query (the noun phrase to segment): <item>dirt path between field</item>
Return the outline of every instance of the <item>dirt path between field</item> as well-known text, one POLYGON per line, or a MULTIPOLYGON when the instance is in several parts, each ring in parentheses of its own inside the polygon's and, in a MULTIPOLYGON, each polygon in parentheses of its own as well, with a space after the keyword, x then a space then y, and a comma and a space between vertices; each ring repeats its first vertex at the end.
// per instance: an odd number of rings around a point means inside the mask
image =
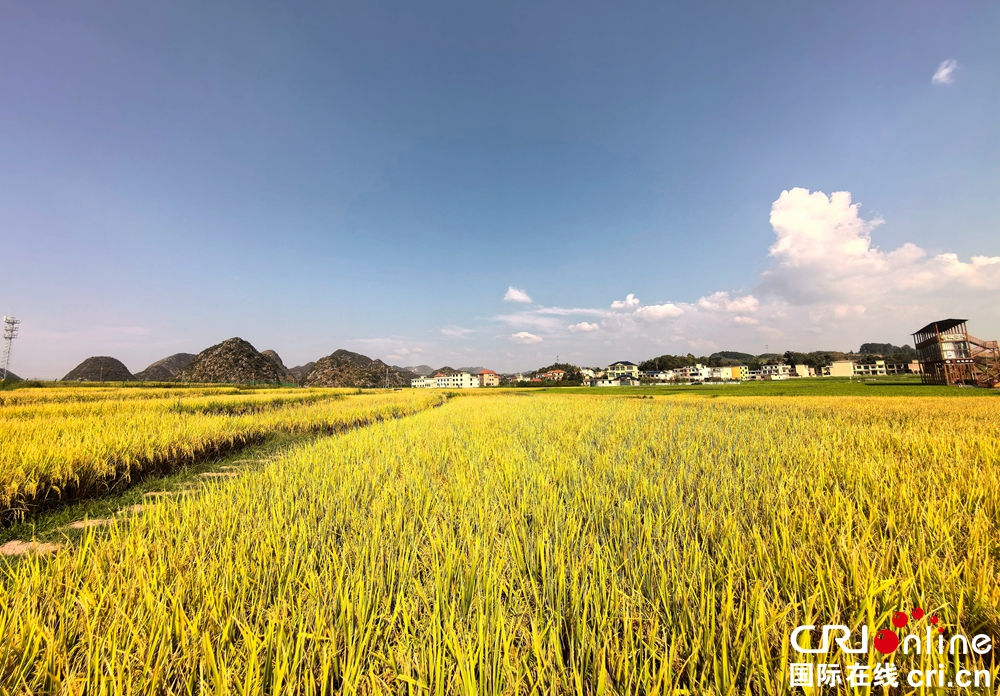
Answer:
MULTIPOLYGON (((55 552, 64 544, 82 535, 89 528, 105 526, 113 521, 114 516, 129 512, 138 513, 159 500, 197 493, 203 485, 220 485, 281 456, 288 450, 311 441, 337 436, 383 422, 387 418, 379 417, 325 432, 289 434, 276 433, 255 442, 250 442, 222 453, 213 451, 199 460, 148 470, 130 480, 109 482, 105 494, 100 496, 50 500, 41 508, 27 515, 28 519, 0 526, 0 556, 14 556, 55 552)), ((440 406, 451 399, 446 400, 408 414, 391 417, 395 419, 406 418, 440 406)))

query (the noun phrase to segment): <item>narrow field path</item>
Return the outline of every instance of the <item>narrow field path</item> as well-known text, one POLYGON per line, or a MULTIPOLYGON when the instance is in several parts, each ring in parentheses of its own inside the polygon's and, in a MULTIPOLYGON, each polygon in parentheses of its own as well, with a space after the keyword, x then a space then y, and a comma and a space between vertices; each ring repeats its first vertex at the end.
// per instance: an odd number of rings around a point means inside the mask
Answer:
POLYGON ((73 502, 105 496, 133 486, 134 481, 168 474, 183 466, 191 466, 230 455, 265 442, 277 435, 330 435, 422 411, 449 397, 445 394, 378 392, 367 393, 327 390, 303 393, 285 391, 217 394, 214 390, 182 397, 156 390, 141 393, 145 398, 136 398, 136 390, 115 390, 81 399, 80 389, 69 388, 0 399, 0 527, 17 524, 73 502))
MULTIPOLYGON (((339 437, 352 431, 373 426, 387 419, 379 417, 347 427, 311 433, 274 433, 258 441, 234 448, 225 454, 171 468, 149 471, 127 482, 115 482, 111 492, 105 495, 74 500, 45 509, 23 521, 0 528, 0 556, 17 556, 51 553, 81 537, 87 529, 105 526, 125 514, 138 514, 167 499, 196 494, 206 485, 222 485, 281 456, 293 448, 326 439, 339 437)), ((390 419, 408 418, 427 409, 394 416, 390 419)), ((428 407, 435 408, 447 402, 447 398, 428 407)))
POLYGON ((215 485, 239 474, 235 469, 243 471, 257 468, 296 446, 329 437, 337 437, 339 434, 305 435, 283 435, 275 435, 263 442, 250 445, 228 455, 192 465, 183 465, 166 475, 151 475, 135 481, 128 487, 108 495, 72 502, 58 508, 45 511, 24 522, 0 529, 0 555, 13 556, 34 553, 47 553, 55 551, 63 544, 74 541, 88 528, 107 525, 113 518, 128 514, 137 514, 165 500, 188 495, 196 495, 204 485, 215 485))

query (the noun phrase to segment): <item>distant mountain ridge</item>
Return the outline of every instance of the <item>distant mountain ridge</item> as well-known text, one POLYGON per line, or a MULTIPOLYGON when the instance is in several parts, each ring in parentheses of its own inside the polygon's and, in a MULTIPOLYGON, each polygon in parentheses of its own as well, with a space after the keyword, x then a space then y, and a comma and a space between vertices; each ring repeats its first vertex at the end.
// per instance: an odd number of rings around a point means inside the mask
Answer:
POLYGON ((248 342, 238 337, 234 337, 200 352, 181 372, 179 376, 180 381, 211 383, 281 383, 286 376, 284 368, 270 358, 260 353, 248 342))
POLYGON ((303 382, 304 386, 313 387, 359 387, 376 388, 385 386, 394 387, 410 386, 410 380, 418 376, 412 372, 399 370, 379 360, 373 360, 364 355, 340 349, 330 355, 318 360, 303 382))
POLYGON ((430 365, 418 365, 416 366, 411 366, 403 367, 393 366, 395 369, 406 372, 411 372, 419 376, 425 376, 430 374, 435 371, 430 365))
POLYGON ((303 365, 290 368, 288 370, 294 377, 297 384, 302 384, 308 375, 316 364, 316 361, 310 361, 303 365))
POLYGON ((121 361, 109 356, 94 356, 86 359, 63 377, 62 381, 108 382, 121 381, 134 381, 135 378, 121 361))
POLYGON ((273 349, 263 350, 261 354, 270 360, 278 366, 282 372, 283 376, 281 381, 284 383, 298 383, 298 380, 292 372, 285 367, 279 355, 273 349))
POLYGON ((398 370, 413 373, 418 376, 425 376, 439 373, 444 374, 453 374, 457 372, 468 372, 472 374, 476 374, 486 368, 482 366, 453 368, 446 366, 436 369, 428 365, 417 365, 404 367, 392 366, 398 370))
POLYGON ((858 350, 859 354, 896 355, 916 355, 915 349, 907 343, 902 346, 896 346, 890 343, 863 343, 858 350))
POLYGON ((720 351, 709 355, 710 359, 714 358, 739 362, 745 362, 754 358, 755 356, 751 354, 735 351, 720 351))
POLYGON ((64 379, 87 381, 129 381, 136 379, 149 382, 171 381, 207 383, 227 383, 296 384, 312 387, 345 387, 356 388, 407 387, 415 377, 431 374, 479 373, 483 367, 442 367, 436 370, 427 364, 403 368, 351 351, 340 349, 317 361, 289 369, 275 350, 257 351, 253 345, 239 337, 233 337, 195 354, 178 353, 156 361, 132 376, 125 365, 113 357, 99 356, 89 358, 68 373, 64 379))
POLYGON ((177 353, 152 363, 148 367, 134 375, 136 379, 143 381, 172 381, 196 356, 195 354, 185 353, 177 353))

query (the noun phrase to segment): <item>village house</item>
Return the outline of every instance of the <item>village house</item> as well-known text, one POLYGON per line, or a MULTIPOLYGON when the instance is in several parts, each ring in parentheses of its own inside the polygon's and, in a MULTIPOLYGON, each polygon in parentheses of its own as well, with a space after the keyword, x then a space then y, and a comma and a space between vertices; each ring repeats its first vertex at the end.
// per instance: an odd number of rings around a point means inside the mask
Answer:
POLYGON ((480 386, 480 381, 478 377, 466 372, 461 372, 448 375, 439 373, 432 376, 411 379, 411 387, 418 388, 475 388, 480 386))
POLYGON ((740 366, 723 366, 721 367, 715 367, 711 368, 711 379, 725 382, 732 381, 741 381, 742 371, 740 366))
POLYGON ((761 378, 767 380, 788 380, 791 376, 791 368, 789 365, 783 364, 767 365, 762 365, 760 369, 761 378))
POLYGON ((500 378, 498 374, 491 370, 486 369, 479 371, 476 375, 478 379, 480 387, 486 387, 499 386, 500 382, 500 378))
POLYGON ((683 367, 676 370, 677 378, 684 381, 695 382, 703 382, 712 378, 712 368, 707 367, 697 363, 696 365, 683 367))
POLYGON ((638 379, 639 373, 638 366, 628 361, 620 361, 609 365, 606 371, 606 378, 612 380, 624 375, 637 378, 638 379))
POLYGON ((921 374, 920 362, 914 360, 909 363, 887 363, 883 360, 878 360, 870 364, 857 363, 853 361, 846 360, 833 362, 830 366, 822 367, 820 371, 822 376, 837 377, 873 377, 900 374, 921 374))

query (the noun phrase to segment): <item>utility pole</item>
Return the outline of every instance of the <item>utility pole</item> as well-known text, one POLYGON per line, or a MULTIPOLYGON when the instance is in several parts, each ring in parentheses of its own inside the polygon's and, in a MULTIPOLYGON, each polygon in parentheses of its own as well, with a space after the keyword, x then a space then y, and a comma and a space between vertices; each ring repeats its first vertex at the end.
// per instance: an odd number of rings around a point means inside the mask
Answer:
POLYGON ((0 376, 0 381, 6 380, 8 372, 8 367, 11 349, 11 343, 17 336, 18 326, 22 320, 11 317, 4 316, 4 339, 5 343, 2 358, 2 376, 0 376))

